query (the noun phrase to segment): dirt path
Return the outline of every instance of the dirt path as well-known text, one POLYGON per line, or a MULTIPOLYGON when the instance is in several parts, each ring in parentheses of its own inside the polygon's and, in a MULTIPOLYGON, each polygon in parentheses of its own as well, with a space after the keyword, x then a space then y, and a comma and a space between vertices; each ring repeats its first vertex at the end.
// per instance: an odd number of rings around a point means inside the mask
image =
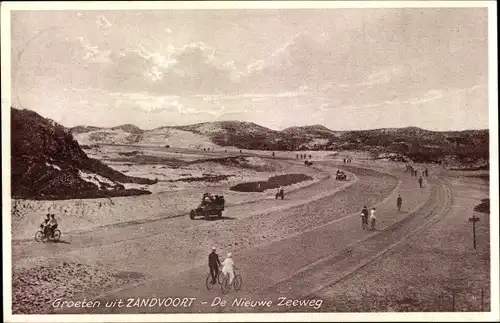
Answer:
MULTIPOLYGON (((69 237, 63 238, 62 243, 52 244, 34 244, 32 240, 19 240, 13 241, 13 258, 18 265, 21 259, 37 257, 47 251, 53 256, 78 249, 96 247, 133 241, 164 234, 175 230, 185 230, 193 226, 209 227, 218 224, 214 221, 225 223, 235 219, 239 220, 263 213, 279 212, 329 196, 351 185, 355 184, 358 180, 354 175, 350 173, 350 181, 336 181, 331 176, 306 187, 300 188, 286 193, 285 200, 276 200, 267 196, 260 200, 237 204, 226 208, 222 219, 212 218, 213 221, 206 221, 201 218, 190 220, 187 213, 179 217, 171 217, 137 220, 100 227, 90 231, 68 233, 69 237)), ((337 168, 326 167, 321 170, 324 172, 332 171, 337 168)))
MULTIPOLYGON (((71 237, 83 232, 112 227, 116 225, 123 226, 150 221, 156 221, 185 215, 200 202, 201 197, 206 191, 219 195, 224 195, 228 206, 237 205, 265 199, 274 198, 274 190, 269 190, 262 192, 238 192, 229 190, 229 186, 253 179, 266 180, 271 176, 289 173, 304 174, 313 178, 284 187, 287 192, 311 185, 330 175, 316 167, 307 167, 300 163, 295 161, 281 159, 261 158, 276 167, 274 171, 268 171, 260 172, 252 171, 235 182, 216 183, 204 182, 189 183, 189 185, 179 190, 163 191, 158 187, 153 187, 160 185, 175 186, 175 183, 161 182, 152 186, 153 191, 160 190, 160 192, 148 195, 93 199, 82 199, 51 201, 13 200, 16 211, 12 216, 12 238, 16 244, 19 240, 31 241, 42 220, 47 213, 56 213, 64 237, 71 237), (251 173, 251 177, 244 178, 251 173)), ((244 174, 248 171, 244 169, 240 169, 244 174)), ((145 174, 135 174, 140 177, 145 174)))
POLYGON ((467 178, 445 178, 446 184, 451 190, 452 202, 448 212, 429 225, 426 229, 403 241, 400 246, 337 284, 331 285, 317 292, 316 296, 327 300, 322 310, 339 312, 352 311, 438 311, 442 312, 453 311, 490 311, 490 237, 489 214, 474 212, 474 207, 480 203, 482 199, 490 197, 488 184, 471 184, 467 178), (471 223, 467 219, 474 214, 480 219, 476 227, 477 250, 473 248, 471 223))
MULTIPOLYGON (((365 248, 362 242, 380 240, 373 248, 364 253, 357 249, 352 249, 360 254, 354 261, 341 263, 343 270, 353 270, 352 266, 393 244, 405 234, 421 224, 421 213, 413 212, 417 209, 434 208, 436 203, 426 202, 431 195, 436 196, 434 187, 428 184, 424 189, 417 188, 414 180, 401 171, 393 173, 402 179, 396 192, 391 193, 396 182, 383 188, 379 186, 384 180, 384 175, 373 171, 360 169, 353 167, 344 167, 348 170, 355 172, 360 181, 330 197, 274 214, 265 216, 275 231, 279 231, 286 224, 293 223, 294 233, 289 232, 288 236, 272 242, 263 243, 236 253, 235 260, 244 277, 244 290, 224 296, 228 301, 236 297, 258 297, 262 293, 269 296, 270 288, 279 294, 282 288, 288 289, 287 295, 294 295, 287 282, 293 281, 300 285, 302 290, 301 280, 296 279, 297 272, 304 272, 318 267, 333 256, 338 256, 350 248, 365 248), (365 203, 370 206, 382 200, 378 206, 380 223, 378 231, 361 231, 360 226, 359 211, 365 203), (399 192, 407 200, 401 213, 395 210, 395 197, 399 192), (397 222, 403 219, 411 219, 406 222, 397 222)), ((215 296, 220 296, 220 289, 208 292, 204 285, 207 269, 203 258, 202 265, 173 275, 171 270, 139 284, 114 291, 99 298, 104 301, 118 298, 145 297, 165 297, 188 296, 197 297, 197 303, 187 312, 214 312, 231 310, 252 311, 247 308, 213 308, 200 302, 211 302, 215 296)), ((171 312, 174 308, 156 308, 104 309, 94 309, 91 313, 135 312, 171 312)), ((253 223, 258 223, 259 218, 251 217, 253 223)), ((237 223, 238 227, 246 228, 245 223, 237 223)), ((312 286, 322 283, 316 280, 312 286)), ((264 224, 261 228, 268 232, 264 224)), ((263 231, 253 230, 259 234, 263 231)))

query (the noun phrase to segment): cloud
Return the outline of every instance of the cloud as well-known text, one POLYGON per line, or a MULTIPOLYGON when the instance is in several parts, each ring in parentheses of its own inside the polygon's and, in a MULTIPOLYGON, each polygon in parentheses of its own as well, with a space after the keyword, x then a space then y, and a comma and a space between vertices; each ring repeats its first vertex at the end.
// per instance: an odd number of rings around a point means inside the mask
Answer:
POLYGON ((156 113, 161 112, 167 110, 175 110, 179 112, 183 111, 184 107, 180 102, 180 97, 175 95, 171 96, 157 96, 151 95, 145 92, 109 92, 110 96, 119 103, 124 103, 131 104, 136 107, 136 108, 148 113, 156 113))
MULTIPOLYGON (((71 64, 67 78, 78 75, 74 80, 60 82, 68 83, 68 87, 81 86, 87 81, 89 87, 99 87, 114 92, 147 93, 157 97, 177 95, 189 97, 199 95, 188 102, 184 100, 172 101, 171 106, 187 108, 199 103, 206 104, 200 109, 232 109, 239 102, 249 106, 283 104, 294 106, 302 104, 324 110, 342 107, 358 107, 375 108, 387 105, 418 105, 425 102, 431 102, 447 95, 449 89, 469 88, 486 77, 484 66, 484 57, 479 50, 469 54, 463 45, 464 40, 445 28, 438 28, 441 37, 430 36, 418 30, 419 37, 407 37, 405 24, 402 31, 396 28, 379 26, 385 31, 379 35, 369 29, 365 35, 359 30, 338 31, 332 30, 299 33, 277 45, 275 49, 266 54, 246 62, 236 55, 232 57, 203 42, 195 42, 176 47, 168 44, 165 49, 154 48, 154 42, 138 43, 133 47, 119 49, 106 45, 104 41, 92 43, 82 37, 79 41, 77 56, 70 52, 58 55, 58 61, 38 67, 41 76, 53 71, 64 71, 59 56, 65 59, 76 57, 71 64), (443 45, 436 41, 438 38, 451 43, 443 45), (372 41, 377 36, 378 42, 372 41), (448 55, 444 60, 443 53, 448 55)), ((138 104, 152 110, 167 106, 166 102, 147 103, 140 99, 138 104)), ((96 23, 101 29, 111 28, 111 23, 103 16, 98 16, 96 23)), ((169 27, 158 30, 163 35, 173 32, 169 27)), ((475 41, 480 48, 481 40, 478 36, 475 41)))
POLYGON ((267 57, 254 61, 246 66, 246 78, 243 80, 244 88, 254 89, 258 91, 289 91, 300 87, 305 84, 323 83, 329 80, 327 71, 331 69, 329 66, 330 62, 328 52, 320 41, 313 36, 307 33, 299 33, 274 51, 267 57))
MULTIPOLYGON (((148 91, 158 94, 175 94, 214 93, 231 92, 237 78, 239 77, 233 62, 219 59, 216 55, 215 50, 201 42, 187 44, 178 48, 170 47, 167 53, 161 53, 153 51, 140 44, 133 48, 109 54, 110 64, 105 64, 96 71, 102 80, 101 84, 105 85, 111 90, 125 90, 133 92, 148 91)), ((90 47, 86 48, 89 57, 95 52, 95 48, 90 47)))
MULTIPOLYGON (((462 63, 457 71, 455 59, 443 60, 434 59, 432 52, 427 55, 434 60, 422 59, 421 53, 411 53, 401 59, 394 60, 392 52, 397 52, 393 44, 388 45, 389 57, 380 57, 378 44, 367 43, 356 38, 346 42, 336 34, 304 32, 295 35, 267 55, 245 65, 240 60, 238 64, 224 53, 220 53, 212 47, 203 42, 196 42, 177 47, 169 45, 164 50, 152 49, 140 43, 134 47, 113 51, 101 48, 81 39, 82 60, 94 65, 85 67, 90 77, 96 80, 92 86, 101 86, 112 91, 149 92, 159 95, 178 94, 188 95, 199 94, 216 94, 236 97, 250 94, 254 103, 282 97, 293 97, 306 95, 333 96, 341 106, 374 104, 372 102, 394 101, 409 96, 420 98, 428 90, 452 87, 458 88, 465 87, 474 82, 481 73, 471 73, 478 65, 466 66, 462 63), (456 71, 475 77, 456 78, 450 75, 456 71), (451 79, 448 84, 443 84, 443 78, 451 79), (299 90, 307 86, 307 92, 299 90)), ((102 25, 108 25, 105 16, 98 16, 105 19, 98 19, 102 25)), ((476 59, 467 55, 468 60, 476 59)))
POLYGON ((371 86, 373 85, 389 83, 393 78, 398 76, 402 72, 403 68, 402 66, 392 66, 394 67, 385 68, 378 71, 372 73, 367 76, 366 80, 362 82, 357 84, 356 86, 371 86))
POLYGON ((110 62, 110 58, 111 50, 102 50, 97 47, 99 46, 92 45, 82 37, 77 38, 82 50, 82 56, 83 60, 89 61, 89 62, 104 63, 110 62))
POLYGON ((108 29, 113 26, 112 25, 106 18, 105 16, 101 15, 99 15, 96 20, 96 24, 99 29, 108 29))
POLYGON ((487 89, 487 85, 483 84, 479 84, 468 88, 464 88, 456 89, 457 88, 442 90, 444 89, 431 89, 419 96, 410 97, 379 101, 371 103, 362 103, 343 106, 346 108, 372 108, 394 106, 404 109, 405 106, 412 106, 416 107, 436 101, 447 100, 451 97, 465 96, 463 94, 471 94, 475 97, 478 97, 478 91, 487 89))
POLYGON ((301 86, 298 90, 294 91, 281 92, 277 93, 254 93, 232 94, 196 94, 192 96, 199 98, 205 101, 214 102, 226 101, 239 100, 250 100, 254 102, 275 99, 283 99, 299 97, 303 97, 308 96, 316 94, 314 93, 308 92, 308 86, 301 86))

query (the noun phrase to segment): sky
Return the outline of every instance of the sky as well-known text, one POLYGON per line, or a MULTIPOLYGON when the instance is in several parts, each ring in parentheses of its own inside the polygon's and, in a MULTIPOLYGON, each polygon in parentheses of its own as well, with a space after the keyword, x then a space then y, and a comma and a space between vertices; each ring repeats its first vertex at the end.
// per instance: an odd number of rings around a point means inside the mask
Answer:
POLYGON ((31 109, 66 126, 87 125, 107 127, 131 123, 144 129, 225 120, 249 121, 277 130, 293 126, 321 124, 333 130, 347 130, 415 126, 438 131, 488 128, 488 49, 486 8, 411 8, 377 9, 280 9, 96 11, 13 11, 11 17, 12 103, 14 107, 31 109))

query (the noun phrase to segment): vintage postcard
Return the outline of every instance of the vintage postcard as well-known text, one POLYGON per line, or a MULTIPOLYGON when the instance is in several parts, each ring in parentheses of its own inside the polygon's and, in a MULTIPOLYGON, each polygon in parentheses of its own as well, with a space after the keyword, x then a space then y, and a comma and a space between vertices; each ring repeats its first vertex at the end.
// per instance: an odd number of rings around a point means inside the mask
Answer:
POLYGON ((4 311, 7 322, 326 321, 495 321, 499 320, 498 259, 498 109, 496 21, 496 2, 370 1, 261 1, 248 2, 2 2, 2 132, 4 311))

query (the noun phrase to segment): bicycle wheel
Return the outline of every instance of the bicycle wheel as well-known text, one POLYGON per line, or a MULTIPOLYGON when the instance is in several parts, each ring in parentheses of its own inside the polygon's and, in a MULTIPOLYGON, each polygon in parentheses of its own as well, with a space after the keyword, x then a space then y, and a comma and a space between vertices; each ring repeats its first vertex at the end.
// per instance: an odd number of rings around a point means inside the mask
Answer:
POLYGON ((206 281, 206 286, 208 290, 212 290, 215 285, 216 284, 212 284, 212 278, 210 272, 207 276, 206 281))
POLYGON ((236 275, 233 282, 233 286, 236 291, 240 290, 242 286, 242 279, 241 275, 236 275))
POLYGON ((59 230, 55 230, 53 234, 53 241, 59 241, 61 237, 61 231, 59 230))
POLYGON ((41 231, 37 231, 35 235, 35 239, 37 242, 41 242, 42 241, 44 237, 44 233, 41 231))
POLYGON ((224 277, 221 283, 221 290, 223 294, 227 294, 229 291, 231 287, 229 283, 229 279, 228 277, 224 277))

